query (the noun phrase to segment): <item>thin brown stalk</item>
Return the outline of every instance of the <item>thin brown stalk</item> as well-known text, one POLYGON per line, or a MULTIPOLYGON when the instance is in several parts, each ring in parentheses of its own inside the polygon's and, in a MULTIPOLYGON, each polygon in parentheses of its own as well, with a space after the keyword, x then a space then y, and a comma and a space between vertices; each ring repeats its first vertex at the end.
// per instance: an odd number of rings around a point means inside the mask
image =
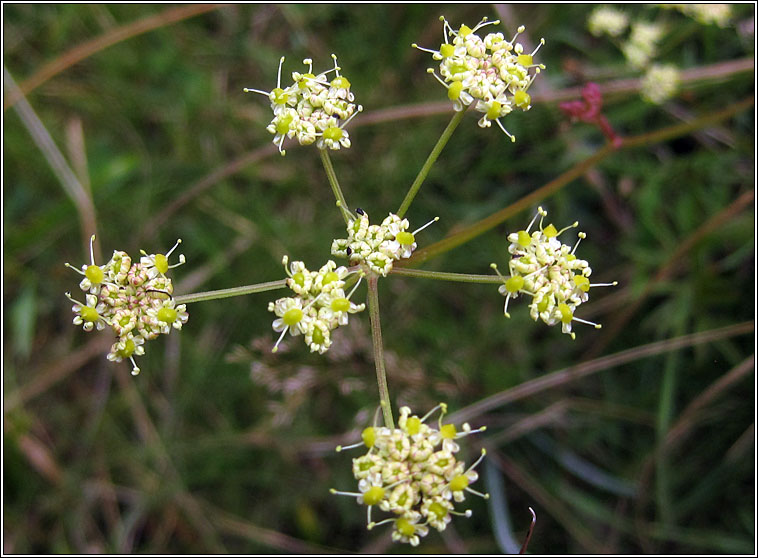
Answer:
POLYGON ((63 478, 63 471, 56 462, 51 453, 41 441, 31 434, 21 434, 17 440, 17 444, 20 451, 26 458, 33 469, 49 482, 54 485, 59 485, 63 478))
POLYGON ((71 49, 44 65, 31 76, 20 84, 20 91, 12 92, 4 99, 4 111, 16 104, 22 96, 27 95, 51 78, 77 63, 119 42, 158 28, 223 7, 225 4, 194 4, 186 6, 173 7, 162 12, 113 29, 104 34, 71 49))
POLYGON ((225 534, 242 537, 257 544, 261 544, 293 554, 300 555, 317 555, 327 553, 341 553, 341 551, 311 544, 274 530, 258 526, 249 521, 238 518, 206 502, 201 500, 201 504, 214 526, 225 534))
POLYGON ((754 196, 754 190, 748 190, 726 207, 712 216, 683 241, 678 244, 676 249, 658 270, 652 278, 647 281, 644 288, 634 301, 630 301, 621 308, 610 323, 606 325, 597 340, 584 356, 585 359, 591 359, 602 353, 605 347, 618 335, 659 283, 672 277, 676 271, 681 259, 704 238, 743 211, 753 206, 754 196))
POLYGON ((640 495, 644 492, 641 488, 649 481, 654 465, 655 457, 661 453, 671 453, 676 447, 681 445, 692 432, 697 424, 698 416, 702 409, 711 403, 724 392, 755 370, 755 355, 751 356, 725 374, 721 376, 690 402, 682 412, 674 425, 670 428, 658 449, 645 460, 640 477, 640 495))
MULTIPOLYGON (((353 123, 353 127, 446 114, 450 113, 452 104, 448 101, 438 101, 378 109, 365 113, 353 123)), ((715 81, 727 79, 737 74, 751 72, 754 68, 754 58, 745 58, 684 70, 681 74, 681 83, 684 90, 702 82, 715 81)), ((556 103, 581 98, 583 86, 578 86, 554 91, 536 92, 532 94, 532 100, 535 105, 542 103, 556 103)), ((607 82, 599 85, 601 93, 605 96, 610 96, 635 93, 641 88, 641 79, 635 79, 621 79, 607 82)))
MULTIPOLYGON (((754 332, 754 322, 744 322, 721 328, 700 332, 640 346, 547 374, 490 396, 449 415, 448 420, 453 423, 471 421, 500 406, 523 399, 552 388, 567 384, 595 373, 652 356, 754 332)), ((325 455, 333 453, 335 446, 353 441, 357 438, 357 431, 350 431, 342 434, 325 438, 305 439, 297 442, 300 452, 307 455, 325 455)), ((649 425, 650 421, 631 410, 620 409, 616 416, 649 425)), ((587 407, 585 400, 577 399, 575 403, 568 399, 569 406, 581 410, 587 407)), ((532 420, 537 416, 533 416, 528 418, 532 420)))
POLYGON ((638 498, 636 502, 636 524, 641 525, 644 520, 642 516, 648 492, 648 487, 652 478, 656 463, 661 456, 669 454, 689 436, 696 426, 698 414, 701 410, 733 385, 755 370, 755 355, 752 355, 712 383, 692 401, 688 405, 680 415, 678 420, 668 431, 665 437, 659 446, 647 456, 642 465, 638 483, 638 498))
POLYGON ((5 396, 4 403, 6 412, 23 404, 46 391, 51 387, 81 368, 92 359, 105 354, 114 340, 105 333, 92 338, 85 345, 63 357, 58 357, 51 363, 34 376, 34 378, 14 391, 5 396))
MULTIPOLYGON (((686 90, 695 85, 706 82, 724 80, 738 74, 752 72, 754 68, 754 59, 750 57, 736 60, 732 60, 683 70, 680 75, 682 89, 686 90)), ((599 84, 600 91, 604 98, 610 98, 639 91, 641 87, 642 79, 637 78, 615 80, 599 84)), ((543 95, 535 94, 531 97, 534 102, 562 102, 581 98, 583 86, 579 86, 550 92, 543 95)))
POLYGON ((186 514, 187 518, 213 552, 222 553, 226 551, 211 526, 210 522, 193 496, 184 489, 180 474, 175 467, 149 414, 131 378, 125 374, 125 367, 120 367, 115 373, 118 384, 128 403, 135 424, 142 440, 153 448, 166 473, 171 476, 178 486, 177 490, 174 496, 180 509, 186 514))
POLYGON ((222 180, 239 172, 244 168, 278 152, 275 144, 267 144, 248 153, 223 166, 216 169, 196 182, 188 186, 186 190, 150 219, 141 230, 138 237, 144 239, 153 237, 164 223, 179 210, 208 189, 222 180))
POLYGON ((631 422, 644 426, 654 428, 655 424, 655 419, 652 412, 629 405, 613 403, 602 399, 597 400, 583 397, 570 397, 566 400, 570 409, 581 413, 597 415, 608 418, 631 422))
POLYGON ((754 332, 754 323, 750 321, 736 324, 716 329, 699 332, 640 346, 559 370, 536 378, 483 399, 452 414, 448 419, 452 422, 457 423, 471 420, 490 410, 536 394, 551 388, 567 384, 595 373, 641 359, 692 346, 708 343, 727 338, 754 332))
MULTIPOLYGON (((91 235, 96 234, 97 225, 95 207, 88 189, 84 187, 70 167, 53 139, 40 119, 23 94, 20 94, 15 109, 22 122, 58 179, 65 192, 75 205, 79 219, 80 227, 85 246, 85 254, 89 254, 89 243, 91 235)), ((4 65, 3 70, 5 86, 11 94, 18 93, 19 89, 6 67, 4 65)))
POLYGON ((741 380, 747 375, 755 370, 755 356, 751 355, 740 364, 711 384, 690 403, 681 414, 678 420, 669 430, 663 442, 665 451, 669 452, 675 447, 682 444, 697 423, 697 417, 701 410, 708 405, 725 391, 741 380))
POLYGON ((531 539, 536 522, 536 514, 532 507, 528 507, 529 510, 532 516, 532 519, 527 534, 523 543, 519 551, 519 554, 525 554, 528 548, 529 543, 531 539))
POLYGON ((81 117, 73 116, 67 122, 65 132, 67 152, 72 167, 76 175, 87 194, 91 199, 91 186, 89 173, 83 123, 81 117))
POLYGON ((511 480, 513 484, 528 494, 541 505, 544 510, 555 518, 578 543, 583 546, 585 550, 594 554, 602 554, 604 549, 602 543, 596 539, 588 529, 584 527, 571 510, 542 487, 540 483, 528 473, 517 465, 514 461, 504 456, 498 451, 493 450, 488 453, 488 459, 492 459, 500 470, 511 480))
POLYGON ((500 431, 496 434, 487 438, 487 445, 493 447, 500 447, 509 443, 533 431, 543 427, 557 422, 564 423, 566 412, 569 407, 567 399, 562 399, 542 410, 538 412, 531 414, 516 422, 509 427, 500 431))
POLYGON ((746 456, 751 447, 755 446, 755 423, 751 423, 751 424, 730 447, 725 454, 724 461, 732 464, 746 456))

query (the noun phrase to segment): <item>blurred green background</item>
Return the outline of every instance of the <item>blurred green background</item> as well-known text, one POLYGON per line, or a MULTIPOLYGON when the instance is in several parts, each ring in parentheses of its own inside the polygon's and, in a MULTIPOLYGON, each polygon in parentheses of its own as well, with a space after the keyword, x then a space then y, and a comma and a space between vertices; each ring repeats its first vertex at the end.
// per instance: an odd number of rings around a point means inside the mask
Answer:
MULTIPOLYGON (((75 326, 64 291, 76 291, 80 277, 62 265, 86 262, 88 236, 97 231, 101 263, 115 250, 164 252, 180 237, 188 263, 172 273, 179 294, 281 279, 284 253, 316 269, 329 257, 330 240, 345 233, 315 148, 290 147, 285 158, 277 156, 266 127, 271 117, 267 101, 242 87, 273 88, 279 56, 286 55, 285 77, 310 56, 317 71, 329 69, 333 51, 365 111, 348 126, 354 146, 331 157, 349 203, 379 217, 396 208, 452 113, 441 86, 425 71, 432 60, 409 43, 436 47, 443 36, 436 5, 236 5, 216 7, 165 5, 3 5, 4 63, 82 185, 68 194, 18 114, 4 76, 3 263, 4 551, 8 553, 287 553, 340 551, 493 553, 518 550, 534 507, 538 519, 529 549, 533 553, 755 553, 755 403, 752 324, 754 309, 754 106, 683 134, 611 153, 540 202, 559 227, 578 220, 588 236, 579 249, 599 281, 620 281, 615 289, 594 289, 580 316, 603 323, 602 331, 576 323, 577 340, 531 320, 523 298, 512 303, 506 320, 497 288, 390 276, 380 284, 381 305, 390 389, 396 409, 405 403, 421 414, 443 400, 456 412, 500 392, 504 403, 460 417, 489 430, 466 440, 464 454, 470 461, 483 443, 490 450, 475 488, 493 493, 489 502, 469 497, 472 519, 456 519, 442 535, 434 531, 416 548, 390 545, 389 528, 365 529, 365 510, 350 499, 330 496, 328 488, 355 489, 349 462, 360 450, 336 454, 333 446, 355 440, 374 414, 377 396, 367 312, 353 317, 325 356, 311 355, 298 337, 274 356, 269 302, 285 291, 192 304, 186 328, 149 343, 135 379, 128 365, 108 363, 109 333, 85 333, 75 326), (381 110, 397 107, 434 114, 396 119, 381 110), (569 366, 575 367, 544 389, 534 382, 569 366), (625 350, 624 361, 590 362, 625 350), (90 52, 76 47, 99 39, 90 52)), ((557 107, 590 79, 602 84, 637 78, 614 44, 585 30, 591 5, 466 5, 444 6, 444 14, 454 27, 489 16, 508 37, 523 23, 527 49, 547 38, 537 58, 548 67, 533 85, 533 109, 506 117, 515 145, 495 128, 481 130, 467 114, 407 214, 415 226, 438 214, 441 220, 418 236, 422 248, 521 199, 603 148, 604 137, 592 124, 570 124, 557 107)), ((605 113, 620 136, 636 136, 711 115, 755 94, 750 60, 754 49, 752 4, 734 6, 731 26, 700 25, 677 12, 627 5, 630 17, 664 21, 668 27, 658 58, 688 71, 681 94, 662 106, 646 104, 633 85, 606 97, 605 113)), ((425 269, 488 274, 491 261, 507 267, 507 233, 525 227, 537 203, 468 243, 420 265, 425 269)))

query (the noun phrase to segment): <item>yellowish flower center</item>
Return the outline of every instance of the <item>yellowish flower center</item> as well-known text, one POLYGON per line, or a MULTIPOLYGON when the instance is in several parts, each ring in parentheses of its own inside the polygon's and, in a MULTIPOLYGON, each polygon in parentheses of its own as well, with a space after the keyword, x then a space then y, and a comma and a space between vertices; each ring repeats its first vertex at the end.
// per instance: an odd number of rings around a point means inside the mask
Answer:
POLYGON ((518 107, 523 109, 527 108, 530 104, 531 98, 529 94, 522 90, 517 90, 513 97, 513 103, 518 107))
POLYGON ((277 134, 281 135, 285 135, 289 130, 291 124, 293 120, 293 116, 290 114, 288 114, 279 119, 275 127, 277 134))
POLYGON ((331 309, 336 312, 347 312, 350 308, 350 301, 346 298, 334 298, 331 303, 331 309))
POLYGON ((508 279, 505 283, 506 288, 509 293, 517 293, 524 285, 524 278, 518 275, 514 275, 508 279))
POLYGON ((124 348, 117 351, 117 355, 122 358, 127 358, 131 356, 136 348, 136 346, 132 339, 128 339, 124 345, 124 348))
POLYGON ((415 527, 410 521, 403 517, 396 520, 396 528, 398 532, 402 535, 406 537, 412 537, 415 533, 415 527))
POLYGON ((421 424, 421 420, 415 416, 411 416, 406 422, 406 430, 409 435, 413 436, 419 433, 421 424))
POLYGON ((321 329, 317 327, 315 327, 312 334, 312 339, 315 344, 320 345, 324 343, 325 339, 324 335, 321 329))
POLYGON ((361 435, 363 441, 366 446, 370 448, 373 447, 376 440, 376 433, 374 427, 368 427, 364 429, 361 435))
POLYGON ((517 58, 517 63, 525 67, 531 66, 533 63, 533 58, 531 54, 520 54, 517 58))
POLYGON ((100 315, 94 308, 85 306, 81 309, 80 314, 82 318, 85 322, 95 322, 100 319, 100 315))
POLYGON ((547 309, 549 301, 547 298, 544 298, 537 304, 537 308, 539 312, 543 312, 547 309))
MULTIPOLYGON (((448 89, 448 98, 453 101, 458 100, 460 96, 463 89, 463 84, 459 81, 454 81, 448 89)), ((452 46, 451 44, 447 46, 452 46)))
POLYGON ((292 326, 298 323, 302 319, 303 313, 301 309, 297 308, 291 308, 285 312, 282 318, 284 323, 288 326, 292 326))
POLYGON ((160 273, 165 274, 168 270, 169 265, 168 264, 168 260, 166 256, 162 254, 155 254, 155 267, 160 273))
POLYGON ((486 114, 487 119, 492 120, 499 118, 502 107, 501 103, 497 102, 498 101, 493 101, 486 114))
POLYGON ((437 519, 442 520, 447 514, 447 510, 441 503, 435 502, 429 506, 429 511, 437 517, 437 519))
POLYGON ((410 246, 414 243, 415 239, 414 235, 406 231, 402 231, 396 234, 396 240, 402 245, 406 246, 410 246))
POLYGON ((348 89, 351 85, 348 79, 343 76, 340 76, 333 79, 331 83, 332 87, 340 89, 348 89))
POLYGON ((175 322, 178 317, 178 313, 175 309, 164 307, 158 311, 157 316, 158 320, 165 323, 169 324, 175 322))
POLYGON ((454 492, 463 491, 469 484, 469 479, 464 475, 458 475, 451 480, 450 485, 450 489, 454 492))
POLYGON ((582 275, 574 275, 573 280, 576 286, 585 292, 589 291, 590 287, 590 282, 588 278, 582 275))
POLYGON ((456 429, 455 425, 451 424, 445 424, 440 429, 440 433, 443 438, 450 439, 454 439, 456 435, 456 429))
POLYGON ((101 283, 104 278, 104 274, 103 270, 99 267, 94 265, 91 265, 86 268, 85 275, 90 282, 96 285, 101 283))
POLYGON ((373 486, 366 491, 363 495, 363 499, 365 504, 371 506, 378 504, 384 497, 386 491, 381 487, 377 486, 373 486))
POLYGON ((548 226, 544 228, 542 232, 546 238, 553 238, 557 236, 558 232, 556 228, 553 224, 549 224, 548 226))
POLYGON ((525 248, 529 246, 531 243, 532 238, 526 230, 522 230, 517 233, 518 238, 517 241, 519 245, 525 248))
POLYGON ((449 44, 442 44, 440 47, 440 54, 445 58, 449 57, 453 55, 455 49, 453 45, 449 44))
POLYGON ((323 137, 333 141, 337 141, 341 139, 343 135, 343 131, 338 127, 332 126, 323 131, 323 137))
POLYGON ((271 95, 275 104, 279 105, 283 105, 287 103, 288 99, 288 95, 285 91, 280 88, 276 88, 272 90, 271 95))
POLYGON ((292 279, 298 286, 303 287, 305 283, 305 277, 303 273, 301 272, 296 272, 296 273, 292 275, 292 279))
POLYGON ((332 271, 325 273, 322 283, 324 285, 326 285, 334 281, 339 279, 339 277, 337 273, 333 271, 332 271))
POLYGON ((561 320, 565 325, 571 322, 573 318, 573 314, 569 306, 564 303, 560 303, 558 306, 559 313, 561 314, 561 320))

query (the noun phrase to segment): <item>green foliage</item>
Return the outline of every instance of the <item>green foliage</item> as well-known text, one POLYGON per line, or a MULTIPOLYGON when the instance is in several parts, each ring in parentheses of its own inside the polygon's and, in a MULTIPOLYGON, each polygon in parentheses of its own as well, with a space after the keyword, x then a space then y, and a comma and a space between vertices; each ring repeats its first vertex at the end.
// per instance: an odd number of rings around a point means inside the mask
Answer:
MULTIPOLYGON (((328 494, 329 487, 353 487, 350 451, 334 454, 335 445, 355 441, 374 415, 377 399, 367 313, 355 315, 326 355, 311 355, 299 340, 271 355, 275 335, 266 306, 277 292, 191 304, 187 326, 148 347, 139 378, 105 359, 109 341, 71 326, 73 315, 63 292, 76 290, 80 277, 62 265, 89 261, 79 215, 14 110, 6 109, 4 131, 4 221, 5 552, 19 553, 162 553, 356 551, 405 552, 411 547, 390 547, 386 530, 365 531, 364 507, 328 494)), ((331 239, 345 236, 344 226, 315 149, 293 147, 244 163, 246 155, 270 144, 268 103, 242 87, 273 88, 279 56, 287 56, 284 72, 299 71, 306 56, 325 69, 334 51, 365 113, 348 126, 353 147, 331 156, 346 199, 377 217, 396 210, 451 114, 359 125, 375 109, 447 100, 441 86, 425 72, 431 60, 409 43, 433 46, 441 40, 437 5, 231 5, 127 38, 80 61, 44 82, 26 97, 69 162, 82 159, 96 211, 99 250, 165 252, 179 236, 188 264, 172 272, 179 294, 281 279, 284 253, 316 269, 328 258, 331 239), (84 134, 83 152, 70 131, 78 119, 84 134)), ((542 203, 556 225, 578 221, 587 235, 577 253, 592 264, 594 281, 620 280, 617 289, 594 289, 582 317, 604 323, 602 331, 576 324, 577 340, 531 320, 523 296, 511 303, 507 320, 496 287, 390 276, 378 285, 391 395, 421 413, 443 400, 456 410, 559 369, 583 364, 590 358, 754 319, 754 204, 738 202, 754 190, 753 109, 676 139, 614 153, 542 203), (704 231, 703 226, 726 211, 729 217, 704 231)), ((523 540, 533 506, 539 519, 529 550, 535 553, 749 553, 754 550, 754 427, 755 400, 749 371, 685 419, 687 436, 674 444, 665 437, 693 401, 752 355, 751 336, 742 335, 621 365, 525 397, 470 420, 489 427, 480 440, 504 476, 514 538, 523 540), (567 454, 592 465, 581 475, 565 461, 567 454), (638 487, 634 495, 607 489, 611 486, 638 487), (560 412, 538 422, 553 404, 560 412)), ((514 145, 495 127, 482 130, 470 114, 456 130, 407 214, 413 225, 442 218, 416 238, 422 248, 515 202, 601 148, 603 135, 590 124, 569 124, 550 95, 561 88, 636 76, 614 45, 585 31, 589 6, 513 5, 498 29, 510 36, 524 22, 531 42, 547 38, 539 59, 547 65, 531 92, 549 99, 505 119, 518 141, 514 145)), ((4 4, 4 65, 19 84, 68 49, 174 6, 127 5, 4 4)), ((652 107, 632 91, 607 97, 603 111, 621 137, 643 134, 722 110, 754 93, 753 75, 734 73, 719 81, 693 79, 671 103, 652 107)), ((663 60, 693 70, 750 55, 753 34, 694 23, 676 11, 663 13, 672 31, 660 49, 663 60)), ((531 208, 461 247, 423 264, 424 269, 487 274, 491 261, 507 267, 507 233, 523 228, 533 216, 531 208)), ((420 552, 500 552, 486 503, 467 500, 475 515, 454 522, 457 537, 428 536, 420 552)), ((490 6, 450 5, 443 12, 453 25, 497 17, 490 6)), ((654 18, 657 10, 627 5, 629 15, 654 18)), ((751 14, 743 4, 734 8, 738 30, 751 14)))

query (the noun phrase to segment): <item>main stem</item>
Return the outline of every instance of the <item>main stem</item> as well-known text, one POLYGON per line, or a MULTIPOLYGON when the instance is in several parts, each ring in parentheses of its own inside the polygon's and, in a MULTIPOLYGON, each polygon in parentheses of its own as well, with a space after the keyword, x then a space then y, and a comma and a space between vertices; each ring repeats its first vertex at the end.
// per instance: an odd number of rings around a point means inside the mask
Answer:
POLYGON ((371 274, 368 279, 368 301, 370 321, 372 336, 374 357, 376 369, 380 400, 385 426, 394 430, 394 424, 386 375, 379 311, 378 292, 378 276, 371 274))
POLYGON ((281 288, 286 287, 286 279, 251 285, 242 286, 226 289, 196 293, 174 297, 174 301, 178 304, 204 301, 258 293, 281 288))
POLYGON ((338 204, 344 209, 341 212, 346 223, 348 223, 348 218, 349 208, 343 194, 338 181, 327 149, 319 149, 320 156, 329 181, 338 204))
POLYGON ((416 178, 412 184, 399 209, 396 214, 402 218, 407 211, 426 177, 452 135, 452 134, 462 119, 468 107, 467 107, 455 113, 448 125, 435 145, 416 178))

